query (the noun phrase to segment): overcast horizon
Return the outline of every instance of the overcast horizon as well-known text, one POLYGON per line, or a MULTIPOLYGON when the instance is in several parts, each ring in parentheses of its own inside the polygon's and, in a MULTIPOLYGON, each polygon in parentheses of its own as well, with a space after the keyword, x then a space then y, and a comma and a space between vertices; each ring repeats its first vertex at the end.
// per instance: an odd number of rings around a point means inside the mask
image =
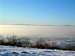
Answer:
POLYGON ((34 37, 51 37, 49 38, 53 37, 55 38, 58 37, 60 38, 65 37, 69 37, 67 38, 71 37, 75 37, 75 27, 67 26, 29 26, 31 25, 28 26, 24 25, 26 26, 22 25, 0 25, 0 35, 14 35, 12 34, 20 36, 34 37))

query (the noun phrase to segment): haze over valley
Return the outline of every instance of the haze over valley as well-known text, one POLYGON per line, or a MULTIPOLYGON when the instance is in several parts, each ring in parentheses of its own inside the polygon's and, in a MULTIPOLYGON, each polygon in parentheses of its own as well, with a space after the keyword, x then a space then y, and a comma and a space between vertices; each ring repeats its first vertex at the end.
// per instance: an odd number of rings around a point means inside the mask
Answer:
POLYGON ((32 37, 36 37, 34 38, 39 37, 43 37, 48 38, 46 37, 52 38, 50 37, 55 38, 58 37, 56 38, 70 37, 75 37, 75 26, 40 26, 39 24, 39 26, 25 25, 0 25, 0 35, 14 35, 21 36, 32 37))

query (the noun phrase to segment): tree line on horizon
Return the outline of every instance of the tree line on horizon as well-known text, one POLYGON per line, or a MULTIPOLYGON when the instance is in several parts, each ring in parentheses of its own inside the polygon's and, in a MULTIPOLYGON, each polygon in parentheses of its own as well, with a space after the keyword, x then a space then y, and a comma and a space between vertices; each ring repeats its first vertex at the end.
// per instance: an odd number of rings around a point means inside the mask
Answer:
POLYGON ((22 47, 33 48, 46 49, 59 49, 63 50, 61 49, 66 50, 75 50, 75 45, 70 46, 72 45, 71 44, 67 44, 65 47, 61 48, 61 47, 56 45, 56 42, 52 42, 52 44, 50 39, 49 41, 44 39, 45 38, 39 38, 35 41, 34 41, 29 38, 24 37, 18 38, 19 37, 12 35, 14 36, 8 37, 8 36, 4 39, 0 39, 0 45, 14 46, 22 47))

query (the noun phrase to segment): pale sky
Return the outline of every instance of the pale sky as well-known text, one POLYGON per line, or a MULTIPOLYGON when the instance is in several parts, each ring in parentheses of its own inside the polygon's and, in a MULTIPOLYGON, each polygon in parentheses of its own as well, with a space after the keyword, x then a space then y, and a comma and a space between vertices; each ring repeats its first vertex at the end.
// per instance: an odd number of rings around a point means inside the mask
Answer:
POLYGON ((36 24, 51 25, 68 25, 66 24, 71 25, 75 25, 75 0, 0 0, 0 24, 36 24))

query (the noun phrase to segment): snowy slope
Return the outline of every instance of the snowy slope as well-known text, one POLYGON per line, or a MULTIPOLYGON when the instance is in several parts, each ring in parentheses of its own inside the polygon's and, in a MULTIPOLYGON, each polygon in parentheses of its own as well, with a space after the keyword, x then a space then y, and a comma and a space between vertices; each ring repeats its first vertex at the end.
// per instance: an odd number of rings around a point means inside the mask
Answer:
POLYGON ((0 46, 0 56, 75 56, 75 51, 68 51, 58 50, 44 49, 39 49, 25 48, 16 47, 8 46, 0 46))

